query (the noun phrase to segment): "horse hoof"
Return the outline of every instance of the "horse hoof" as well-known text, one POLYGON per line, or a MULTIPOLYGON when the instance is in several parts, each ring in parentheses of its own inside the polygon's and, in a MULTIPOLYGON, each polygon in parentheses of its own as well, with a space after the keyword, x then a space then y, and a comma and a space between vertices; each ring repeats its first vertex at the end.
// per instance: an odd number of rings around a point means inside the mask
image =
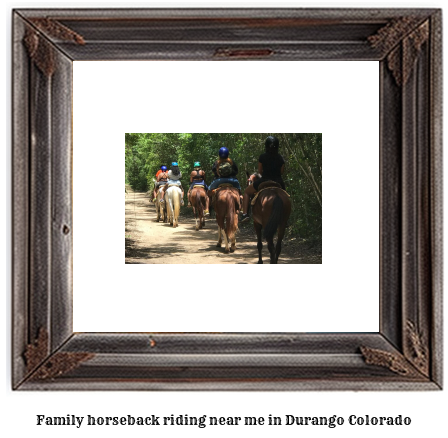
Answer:
POLYGON ((219 248, 221 248, 221 244, 219 243, 218 243, 215 245, 219 248))
POLYGON ((232 248, 231 246, 230 251, 231 252, 233 252, 231 253, 235 252, 235 248, 232 248))
POLYGON ((263 264, 263 261, 258 261, 257 264, 263 264))
POLYGON ((225 251, 226 254, 229 253, 229 249, 226 248, 225 251))

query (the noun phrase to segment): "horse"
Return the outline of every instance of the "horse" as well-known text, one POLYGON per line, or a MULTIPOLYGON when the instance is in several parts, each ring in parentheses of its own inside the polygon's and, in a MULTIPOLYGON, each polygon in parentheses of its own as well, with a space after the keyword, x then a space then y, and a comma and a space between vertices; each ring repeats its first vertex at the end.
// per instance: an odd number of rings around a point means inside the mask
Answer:
POLYGON ((167 221, 167 210, 166 203, 160 203, 160 201, 162 193, 161 188, 163 187, 162 185, 157 192, 155 205, 156 211, 156 221, 158 222, 161 220, 166 223, 167 221))
POLYGON ((240 206, 240 196, 238 190, 232 187, 221 187, 216 190, 213 206, 216 213, 216 218, 218 225, 218 240, 217 247, 221 247, 223 235, 224 236, 225 248, 225 253, 234 252, 236 245, 236 239, 235 234, 238 227, 238 213, 240 206))
POLYGON ((175 228, 178 226, 178 221, 180 210, 181 200, 182 196, 182 192, 179 186, 173 185, 169 185, 166 191, 165 196, 165 201, 167 205, 167 213, 168 219, 171 225, 175 228))
POLYGON ((191 191, 190 196, 190 201, 193 208, 193 213, 195 216, 195 220, 196 224, 195 227, 196 231, 205 227, 205 220, 204 211, 206 204, 206 199, 207 195, 204 187, 196 185, 191 191))
POLYGON ((258 190, 258 197, 252 208, 252 213, 257 239, 257 246, 259 257, 258 264, 263 264, 262 255, 262 250, 263 246, 262 239, 262 229, 263 231, 263 238, 266 240, 270 254, 270 264, 277 264, 279 256, 281 252, 282 242, 285 232, 287 222, 291 212, 291 202, 288 194, 281 189, 280 185, 272 181, 267 181, 259 185, 258 190), (274 247, 274 236, 277 231, 277 242, 274 247))

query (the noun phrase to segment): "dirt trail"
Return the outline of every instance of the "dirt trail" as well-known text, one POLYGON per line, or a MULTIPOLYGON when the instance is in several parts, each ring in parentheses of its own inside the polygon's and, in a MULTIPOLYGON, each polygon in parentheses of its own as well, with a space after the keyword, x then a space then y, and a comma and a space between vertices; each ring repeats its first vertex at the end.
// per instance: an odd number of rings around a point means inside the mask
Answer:
MULTIPOLYGON (((195 230, 195 221, 193 216, 192 209, 184 209, 179 220, 179 228, 173 228, 168 224, 156 221, 155 207, 146 193, 134 192, 128 187, 125 197, 125 262, 133 264, 253 264, 258 262, 258 254, 256 246, 256 238, 252 224, 240 224, 241 230, 237 231, 236 242, 236 252, 227 254, 224 253, 224 247, 217 247, 218 231, 215 218, 206 219, 206 227, 198 231, 195 230)), ((286 244, 280 256, 279 263, 321 263, 320 257, 300 255, 286 244)), ((265 243, 263 250, 263 263, 269 263, 269 252, 265 243)))

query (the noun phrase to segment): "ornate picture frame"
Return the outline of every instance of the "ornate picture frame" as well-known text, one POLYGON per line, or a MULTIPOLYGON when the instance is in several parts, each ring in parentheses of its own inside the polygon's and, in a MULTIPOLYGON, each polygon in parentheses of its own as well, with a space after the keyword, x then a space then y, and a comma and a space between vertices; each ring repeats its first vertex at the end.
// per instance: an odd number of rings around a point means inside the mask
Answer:
POLYGON ((442 34, 441 9, 30 9, 13 10, 13 359, 12 388, 23 390, 431 390, 442 389, 442 34), (74 333, 72 327, 72 66, 74 60, 161 60, 211 61, 368 60, 379 61, 380 99, 380 329, 378 333, 74 333))

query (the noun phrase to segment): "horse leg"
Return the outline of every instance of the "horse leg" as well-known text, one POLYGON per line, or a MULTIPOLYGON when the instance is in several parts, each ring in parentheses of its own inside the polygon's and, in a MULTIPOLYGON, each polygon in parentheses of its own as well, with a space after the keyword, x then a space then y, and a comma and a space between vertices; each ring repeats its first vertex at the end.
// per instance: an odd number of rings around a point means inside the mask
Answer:
POLYGON ((281 252, 282 246, 282 240, 284 236, 285 231, 285 227, 283 226, 279 226, 278 231, 278 235, 275 253, 275 263, 278 263, 278 259, 281 252))
MULTIPOLYGON (((236 229, 231 231, 231 243, 230 252, 232 252, 233 253, 236 249, 236 229)), ((238 223, 238 212, 234 213, 233 223, 236 224, 238 223)))
POLYGON ((198 215, 195 208, 192 203, 192 206, 193 212, 195 219, 195 230, 197 231, 199 230, 198 219, 198 215))
POLYGON ((218 224, 218 241, 216 246, 219 247, 221 247, 222 243, 222 235, 220 226, 218 224))
POLYGON ((206 227, 205 226, 205 210, 208 210, 208 201, 207 203, 208 198, 207 196, 204 198, 202 198, 203 206, 202 224, 202 228, 206 227))
POLYGON ((273 240, 274 238, 272 237, 268 239, 267 238, 268 248, 268 249, 270 253, 270 262, 271 264, 275 264, 276 263, 275 258, 275 248, 273 240))
POLYGON ((262 250, 263 246, 262 239, 262 225, 254 221, 254 226, 257 236, 257 246, 259 257, 258 264, 263 264, 262 255, 262 250))
POLYGON ((222 232, 224 236, 225 249, 225 253, 229 253, 230 249, 229 248, 229 240, 225 230, 225 229, 226 228, 222 229, 222 232))

